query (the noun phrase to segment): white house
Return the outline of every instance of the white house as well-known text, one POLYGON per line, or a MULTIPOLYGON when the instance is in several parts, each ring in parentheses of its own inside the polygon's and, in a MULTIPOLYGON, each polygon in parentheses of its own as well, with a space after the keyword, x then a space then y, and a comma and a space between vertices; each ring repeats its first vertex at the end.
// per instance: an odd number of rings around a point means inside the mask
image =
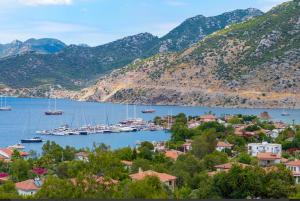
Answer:
POLYGON ((294 161, 293 161, 286 163, 286 167, 290 170, 291 170, 293 175, 295 179, 296 184, 300 183, 300 160, 296 160, 294 161))
POLYGON ((259 165, 265 167, 275 165, 281 163, 281 156, 278 154, 273 153, 269 152, 260 152, 262 153, 257 153, 257 157, 259 165))
POLYGON ((16 185, 15 183, 16 189, 19 195, 26 196, 33 195, 37 193, 37 192, 40 188, 42 184, 42 181, 38 178, 34 179, 31 179, 16 183, 16 185))
POLYGON ((216 150, 221 152, 224 151, 226 150, 224 149, 230 149, 231 150, 233 146, 232 144, 226 142, 220 141, 219 141, 216 146, 216 150))
POLYGON ((247 145, 248 149, 248 154, 252 156, 257 156, 258 153, 263 153, 267 152, 275 154, 279 154, 277 155, 281 156, 282 148, 281 144, 276 144, 265 142, 261 142, 263 143, 250 143, 247 145))
POLYGON ((89 154, 86 152, 80 152, 75 154, 75 159, 78 160, 86 162, 89 162, 89 158, 88 160, 89 154))

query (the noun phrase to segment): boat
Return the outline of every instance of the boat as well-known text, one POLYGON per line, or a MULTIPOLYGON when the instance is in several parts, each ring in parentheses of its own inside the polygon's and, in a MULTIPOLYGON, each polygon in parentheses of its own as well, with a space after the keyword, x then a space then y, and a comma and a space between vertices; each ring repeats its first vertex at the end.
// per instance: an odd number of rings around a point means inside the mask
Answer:
POLYGON ((51 110, 53 111, 47 111, 46 110, 45 115, 62 115, 63 113, 63 111, 51 110))
POLYGON ((48 105, 48 111, 45 112, 45 115, 50 116, 55 116, 62 115, 63 113, 63 111, 59 110, 57 110, 57 108, 56 97, 54 101, 55 102, 54 105, 54 110, 51 110, 50 107, 50 100, 49 98, 48 105))
POLYGON ((147 110, 143 110, 142 113, 155 113, 157 111, 153 109, 145 109, 147 110))
POLYGON ((39 137, 33 137, 35 138, 23 139, 22 138, 21 143, 41 143, 44 141, 39 137))
POLYGON ((22 150, 20 149, 25 149, 25 146, 19 143, 14 145, 8 147, 8 148, 22 150))
POLYGON ((290 116, 290 115, 287 111, 283 111, 281 114, 281 116, 290 116))
POLYGON ((12 107, 11 106, 7 106, 6 96, 5 98, 4 96, 4 105, 3 102, 3 96, 1 96, 0 101, 0 111, 11 111, 12 109, 12 107))

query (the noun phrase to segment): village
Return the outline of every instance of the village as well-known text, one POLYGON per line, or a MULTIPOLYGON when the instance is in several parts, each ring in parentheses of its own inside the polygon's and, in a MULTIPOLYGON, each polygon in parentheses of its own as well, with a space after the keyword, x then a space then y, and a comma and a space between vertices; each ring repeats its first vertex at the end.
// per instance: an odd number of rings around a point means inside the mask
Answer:
MULTIPOLYGON (((85 186, 83 192, 90 188, 104 187, 104 193, 107 189, 124 188, 123 184, 126 180, 128 186, 141 185, 137 182, 142 182, 153 177, 159 180, 161 187, 160 191, 164 198, 180 198, 183 187, 189 190, 187 197, 193 196, 201 186, 193 185, 193 177, 199 174, 207 175, 211 182, 221 174, 230 174, 234 168, 247 171, 257 168, 265 174, 283 171, 287 178, 291 178, 284 188, 291 188, 280 195, 295 196, 297 193, 295 189, 300 180, 300 127, 296 125, 291 125, 281 122, 272 122, 268 113, 263 113, 259 116, 247 115, 234 115, 218 117, 211 113, 196 117, 187 117, 181 113, 176 116, 156 117, 153 122, 157 125, 169 129, 172 135, 170 141, 156 142, 142 142, 133 147, 128 147, 117 150, 110 150, 108 146, 102 145, 91 150, 84 149, 80 150, 70 147, 63 148, 53 142, 47 142, 43 148, 43 155, 39 157, 34 156, 34 153, 27 153, 19 149, 11 147, 0 149, 0 192, 5 193, 1 186, 11 184, 12 188, 10 193, 14 198, 25 197, 33 197, 42 198, 50 195, 51 185, 60 185, 56 182, 65 182, 77 189, 80 184, 85 186), (93 187, 89 186, 91 181, 95 182, 93 187)), ((248 198, 279 198, 261 194, 253 194, 249 193, 248 198)), ((130 198, 148 198, 140 194, 133 194, 130 198)), ((63 194, 56 193, 52 198, 64 198, 63 194)))

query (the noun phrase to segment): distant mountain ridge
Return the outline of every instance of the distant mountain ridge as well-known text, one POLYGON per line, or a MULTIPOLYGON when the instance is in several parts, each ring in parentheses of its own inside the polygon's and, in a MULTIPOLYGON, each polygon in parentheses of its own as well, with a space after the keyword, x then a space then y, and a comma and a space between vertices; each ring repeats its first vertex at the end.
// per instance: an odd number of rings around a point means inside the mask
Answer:
POLYGON ((122 67, 138 59, 143 59, 161 52, 168 52, 181 51, 188 47, 209 34, 219 30, 233 23, 243 21, 262 14, 262 12, 256 9, 246 9, 244 10, 237 10, 214 17, 208 17, 198 16, 188 19, 165 36, 161 38, 156 37, 149 33, 143 33, 131 36, 106 44, 94 47, 90 47, 83 45, 71 45, 67 46, 58 40, 52 39, 46 39, 37 40, 33 39, 23 42, 17 41, 7 47, 0 46, 0 55, 9 55, 11 56, 0 59, 0 83, 13 88, 28 88, 39 87, 45 85, 55 85, 59 87, 70 89, 77 89, 85 87, 93 82, 93 80, 114 70, 122 67))
POLYGON ((66 47, 67 45, 59 40, 47 38, 37 39, 31 38, 33 39, 29 39, 24 42, 17 40, 7 44, 0 44, 0 58, 22 54, 30 52, 33 52, 41 54, 49 54, 56 53, 60 51, 66 47))
POLYGON ((294 0, 282 4, 274 8, 265 14, 245 22, 239 23, 213 33, 184 51, 175 53, 162 53, 146 59, 135 62, 115 71, 99 80, 97 84, 82 90, 79 94, 72 97, 76 99, 92 101, 141 104, 184 105, 193 105, 227 107, 270 108, 287 108, 300 107, 300 0, 294 0))
POLYGON ((159 43, 153 48, 152 52, 156 53, 161 52, 174 51, 172 52, 180 51, 189 47, 202 39, 206 36, 216 31, 224 28, 232 24, 242 22, 252 18, 253 17, 259 16, 263 14, 263 12, 257 9, 253 8, 249 8, 247 9, 239 9, 229 12, 227 12, 217 16, 207 17, 200 15, 190 18, 186 20, 181 24, 175 28, 166 35, 161 38, 159 43))

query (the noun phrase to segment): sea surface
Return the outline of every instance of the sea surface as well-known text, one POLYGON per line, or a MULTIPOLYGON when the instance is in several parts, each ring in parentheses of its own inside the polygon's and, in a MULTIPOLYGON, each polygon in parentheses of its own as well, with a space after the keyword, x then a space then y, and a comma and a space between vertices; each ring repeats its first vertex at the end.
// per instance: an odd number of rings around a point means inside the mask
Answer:
MULTIPOLYGON (((19 143, 21 139, 25 139, 39 136, 35 132, 38 130, 52 129, 67 123, 70 127, 74 128, 89 124, 93 125, 98 124, 112 124, 117 123, 127 118, 127 105, 107 103, 80 102, 61 99, 57 101, 57 109, 65 111, 62 116, 47 116, 43 114, 48 108, 49 99, 19 98, 7 98, 7 104, 11 106, 14 110, 7 112, 0 112, 0 147, 5 147, 19 143)), ((290 116, 281 116, 282 109, 241 109, 219 108, 197 107, 169 106, 152 106, 128 105, 128 117, 131 118, 137 117, 146 120, 153 120, 155 116, 175 115, 181 112, 191 116, 201 115, 210 111, 219 116, 227 114, 249 114, 258 115, 265 110, 270 114, 273 120, 281 120, 288 123, 296 122, 294 123, 300 123, 300 109, 291 110, 287 110, 290 116), (150 108, 156 109, 156 113, 150 114, 144 114, 140 111, 150 108)), ((51 140, 63 146, 69 145, 78 148, 93 147, 93 144, 105 143, 114 149, 129 146, 134 147, 138 141, 161 141, 170 139, 170 134, 163 131, 140 131, 140 132, 108 134, 94 134, 86 136, 40 136, 45 140, 51 140)), ((27 151, 34 150, 40 153, 43 143, 38 144, 25 144, 27 151)), ((54 100, 50 100, 51 107, 54 108, 54 100)))

